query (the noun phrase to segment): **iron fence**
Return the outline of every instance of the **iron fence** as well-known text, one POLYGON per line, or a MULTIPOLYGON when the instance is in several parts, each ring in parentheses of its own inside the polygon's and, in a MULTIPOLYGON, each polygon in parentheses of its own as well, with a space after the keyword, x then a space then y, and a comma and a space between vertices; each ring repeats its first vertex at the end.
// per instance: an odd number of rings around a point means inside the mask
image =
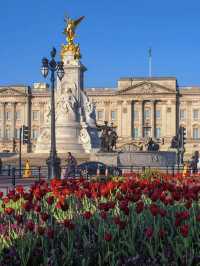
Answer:
MULTIPOLYGON (((14 187, 18 184, 23 184, 23 186, 29 186, 36 181, 39 181, 43 179, 47 179, 48 173, 48 168, 45 166, 36 166, 30 168, 31 176, 28 178, 24 178, 22 173, 22 178, 20 175, 20 169, 8 165, 1 169, 0 176, 0 190, 2 187, 7 188, 10 186, 14 187)), ((173 176, 180 174, 189 175, 198 174, 198 170, 193 168, 186 168, 183 166, 178 165, 174 166, 158 167, 154 167, 146 166, 148 167, 135 166, 117 167, 113 166, 118 172, 113 175, 119 176, 128 175, 134 173, 138 174, 147 173, 152 171, 152 173, 158 171, 164 174, 169 174, 173 176)), ((100 173, 99 169, 97 169, 96 173, 90 173, 90 171, 86 169, 84 171, 80 171, 77 167, 69 178, 77 178, 81 176, 88 179, 92 178, 94 176, 98 176, 98 175, 106 177, 111 175, 106 170, 100 173)), ((66 167, 61 166, 61 179, 63 179, 67 176, 65 176, 66 167)), ((23 174, 26 169, 23 168, 21 170, 23 174)), ((199 173, 200 175, 200 170, 199 173)))

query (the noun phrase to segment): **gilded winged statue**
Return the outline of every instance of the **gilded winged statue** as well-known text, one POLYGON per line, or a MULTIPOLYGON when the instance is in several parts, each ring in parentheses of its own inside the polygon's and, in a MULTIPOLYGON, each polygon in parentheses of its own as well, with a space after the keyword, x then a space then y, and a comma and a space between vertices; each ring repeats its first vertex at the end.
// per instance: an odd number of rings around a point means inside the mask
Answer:
POLYGON ((75 37, 75 32, 76 28, 80 22, 84 19, 84 16, 82 16, 79 18, 75 20, 72 19, 67 16, 66 15, 64 20, 67 24, 66 28, 64 29, 64 33, 67 37, 67 40, 69 44, 72 44, 75 37))

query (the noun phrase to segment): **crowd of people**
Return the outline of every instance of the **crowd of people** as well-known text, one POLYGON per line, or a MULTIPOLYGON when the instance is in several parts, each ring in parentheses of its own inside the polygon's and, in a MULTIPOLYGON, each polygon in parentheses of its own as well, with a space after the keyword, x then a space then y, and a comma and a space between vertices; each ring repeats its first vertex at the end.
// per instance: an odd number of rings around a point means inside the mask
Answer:
POLYGON ((200 173, 200 156, 198 151, 196 151, 192 157, 191 160, 184 163, 183 175, 192 174, 200 173))

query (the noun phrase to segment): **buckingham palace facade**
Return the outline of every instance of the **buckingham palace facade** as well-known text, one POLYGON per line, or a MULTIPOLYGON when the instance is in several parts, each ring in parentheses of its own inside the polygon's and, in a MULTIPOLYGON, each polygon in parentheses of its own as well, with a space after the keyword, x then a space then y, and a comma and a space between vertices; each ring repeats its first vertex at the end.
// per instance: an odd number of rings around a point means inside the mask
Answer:
MULTIPOLYGON (((147 137, 151 137, 160 143, 160 150, 166 150, 170 149, 171 140, 176 134, 179 127, 183 125, 186 129, 186 157, 190 157, 196 150, 200 150, 200 87, 179 87, 176 77, 135 77, 131 78, 119 78, 116 88, 91 88, 86 90, 88 96, 95 106, 96 110, 97 123, 102 124, 106 121, 113 123, 116 128, 119 137, 118 142, 118 146, 137 144, 143 142, 147 137)), ((18 152, 19 136, 19 130, 22 125, 26 125, 31 129, 30 134, 30 145, 23 146, 23 152, 34 152, 35 145, 37 138, 41 132, 41 128, 44 122, 44 115, 46 112, 50 98, 50 92, 47 84, 37 83, 32 86, 19 86, 21 85, 0 86, 0 152, 7 151, 13 152, 18 152)))

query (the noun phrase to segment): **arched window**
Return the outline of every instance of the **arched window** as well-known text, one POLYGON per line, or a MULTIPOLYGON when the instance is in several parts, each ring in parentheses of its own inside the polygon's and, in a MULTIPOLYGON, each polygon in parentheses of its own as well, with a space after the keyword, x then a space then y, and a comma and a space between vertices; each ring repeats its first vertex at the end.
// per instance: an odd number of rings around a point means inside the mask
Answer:
POLYGON ((195 126, 193 128, 193 139, 200 139, 200 131, 199 127, 195 126))

